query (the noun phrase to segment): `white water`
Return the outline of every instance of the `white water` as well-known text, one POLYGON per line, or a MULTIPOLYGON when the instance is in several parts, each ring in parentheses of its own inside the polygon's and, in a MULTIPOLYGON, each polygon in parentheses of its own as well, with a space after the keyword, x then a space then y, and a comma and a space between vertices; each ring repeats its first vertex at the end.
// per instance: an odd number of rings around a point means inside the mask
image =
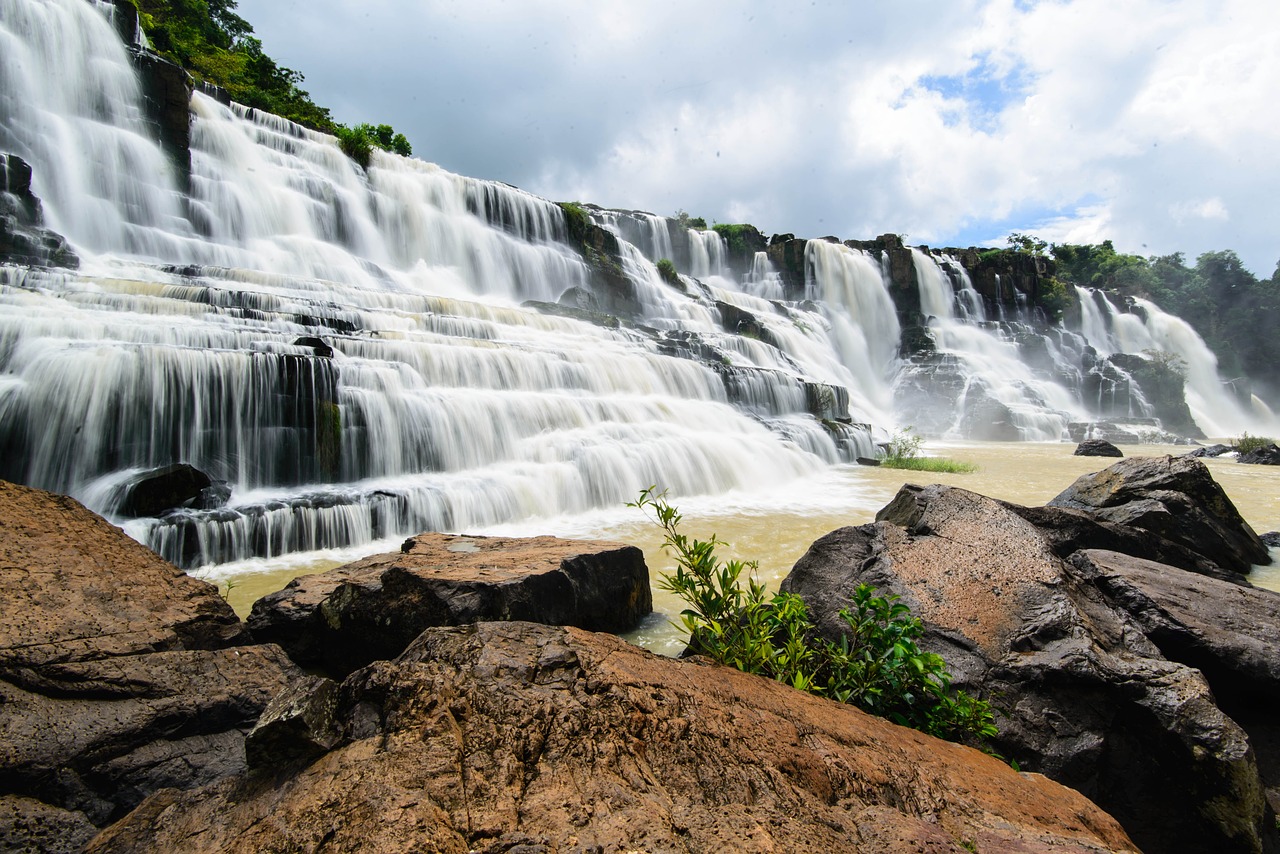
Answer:
MULTIPOLYGON (((190 190, 155 139, 125 50, 101 6, 84 0, 0 0, 0 149, 28 159, 49 227, 65 235, 83 260, 79 272, 0 266, 0 476, 76 496, 101 512, 114 514, 128 478, 151 468, 186 461, 232 486, 229 506, 128 522, 130 533, 186 566, 369 544, 430 529, 456 531, 613 510, 654 483, 681 499, 737 502, 804 493, 844 461, 875 454, 866 423, 881 431, 912 418, 894 408, 900 330, 880 259, 838 244, 814 240, 805 252, 814 302, 784 303, 782 280, 762 252, 741 282, 727 269, 724 241, 713 231, 687 231, 689 265, 678 288, 663 281, 653 261, 674 255, 669 222, 652 214, 602 212, 596 221, 620 235, 620 264, 642 310, 634 325, 602 325, 523 307, 524 300, 553 303, 571 289, 591 289, 589 268, 567 240, 565 217, 558 205, 505 185, 453 175, 432 164, 375 151, 367 172, 344 157, 333 138, 196 94, 192 99, 190 190), (310 339, 322 339, 335 353, 324 358, 310 339)), ((964 362, 970 378, 1008 401, 1032 437, 1052 435, 1075 402, 1064 388, 1028 372, 983 320, 982 302, 966 293, 959 313, 938 262, 918 252, 916 264, 941 344, 964 362)))
POLYGON ((1103 356, 1119 352, 1155 357, 1167 354, 1175 356, 1186 375, 1186 399, 1194 420, 1208 436, 1222 438, 1240 436, 1243 432, 1271 436, 1280 432, 1280 422, 1255 397, 1253 405, 1245 405, 1223 384, 1218 373, 1217 359, 1186 321, 1165 312, 1148 300, 1134 299, 1138 312, 1122 312, 1100 293, 1077 287, 1081 308, 1082 333, 1103 356))
MULTIPOLYGON (((952 355, 964 365, 969 384, 969 394, 975 386, 1008 408, 1023 440, 1057 440, 1064 437, 1067 423, 1072 420, 1088 420, 1083 404, 1067 388, 1050 378, 1036 373, 1022 357, 1016 344, 1004 336, 1001 326, 985 323, 980 300, 960 267, 961 288, 956 289, 936 258, 914 248, 912 254, 919 283, 922 312, 930 317, 929 326, 940 351, 952 355)), ((958 419, 948 436, 961 437, 958 419)))

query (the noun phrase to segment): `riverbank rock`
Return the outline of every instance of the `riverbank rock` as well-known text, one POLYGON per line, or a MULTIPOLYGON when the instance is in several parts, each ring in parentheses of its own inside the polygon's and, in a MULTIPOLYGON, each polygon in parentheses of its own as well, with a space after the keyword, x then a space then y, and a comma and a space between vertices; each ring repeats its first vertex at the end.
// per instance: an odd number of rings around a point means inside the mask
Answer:
POLYGON ((1117 824, 1083 797, 1036 774, 1018 773, 990 756, 911 731, 846 707, 731 668, 655 656, 610 636, 571 628, 509 622, 427 630, 395 661, 374 663, 344 680, 332 715, 342 742, 312 761, 274 762, 192 793, 160 792, 97 838, 88 850, 96 853, 145 851, 226 852, 277 850, 495 852, 691 851, 888 852, 1040 851, 1091 852, 1136 850, 1117 824))
POLYGON ((427 627, 465 624, 485 620, 523 620, 616 633, 630 630, 652 610, 652 595, 642 551, 634 547, 611 542, 567 540, 552 537, 504 538, 428 533, 406 540, 400 552, 373 556, 325 573, 295 579, 284 589, 255 602, 247 622, 259 640, 279 643, 297 663, 342 676, 373 661, 395 658, 427 627))
POLYGON ((9 850, 78 850, 86 827, 101 826, 128 811, 156 789, 200 785, 244 768, 243 738, 271 699, 296 672, 279 647, 254 645, 237 618, 212 585, 185 575, 70 498, 0 482, 0 799, 0 836, 9 850))
POLYGON ((896 595, 927 623, 926 648, 945 656, 960 687, 990 700, 1001 732, 994 742, 996 751, 1083 793, 1114 815, 1147 854, 1196 850, 1256 852, 1274 831, 1255 757, 1246 732, 1218 708, 1208 682, 1198 670, 1168 659, 1144 632, 1143 626, 1057 555, 1033 525, 996 501, 954 487, 906 487, 878 514, 876 523, 834 531, 814 543, 781 586, 805 598, 822 635, 836 641, 844 628, 837 614, 861 582, 896 595))
POLYGON ((1240 455, 1237 460, 1238 463, 1261 465, 1280 465, 1280 446, 1271 444, 1240 455))
POLYGON ((1246 575, 1253 564, 1270 564, 1269 552, 1200 460, 1184 456, 1130 457, 1096 473, 1082 475, 1069 487, 1049 502, 1049 506, 1064 507, 1080 510, 1098 519, 1148 530, 1203 555, 1224 568, 1246 575))
POLYGON ((1101 439, 1089 439, 1079 443, 1072 454, 1076 456, 1112 457, 1120 458, 1124 456, 1123 452, 1112 443, 1101 439))

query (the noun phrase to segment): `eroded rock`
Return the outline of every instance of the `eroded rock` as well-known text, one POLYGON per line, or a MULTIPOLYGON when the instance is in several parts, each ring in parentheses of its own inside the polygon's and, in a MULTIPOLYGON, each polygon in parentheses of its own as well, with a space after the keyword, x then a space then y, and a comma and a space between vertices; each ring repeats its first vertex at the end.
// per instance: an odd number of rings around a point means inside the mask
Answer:
POLYGON ((1082 475, 1069 487, 1050 501, 1049 505, 1081 510, 1098 519, 1148 530, 1201 554, 1224 568, 1246 575, 1253 564, 1270 564, 1269 552, 1200 460, 1185 456, 1129 458, 1096 473, 1082 475))
POLYGON ((73 838, 86 824, 102 826, 161 788, 200 785, 244 769, 243 737, 272 697, 297 673, 279 647, 251 645, 245 629, 211 584, 187 576, 71 499, 0 481, 0 735, 0 793, 20 799, 0 811, 0 839, 28 838, 24 845, 42 851, 62 827, 73 838))
POLYGON ((1259 772, 1247 734, 1216 706, 1209 684, 1197 670, 1167 659, 1136 621, 1061 560, 1031 523, 991 499, 952 487, 907 487, 879 513, 875 524, 837 530, 815 542, 781 586, 805 598, 823 635, 836 640, 844 627, 837 614, 860 582, 897 595, 928 625, 924 646, 946 657, 958 686, 991 700, 1001 732, 995 743, 997 751, 1086 794, 1117 818, 1144 851, 1259 851, 1271 827, 1259 772))
POLYGON ((303 768, 241 776, 189 793, 161 792, 94 840, 91 852, 325 850, 483 852, 654 851, 1015 851, 1092 852, 1135 850, 1118 825, 1080 795, 1035 774, 1020 774, 987 755, 889 724, 853 709, 724 667, 660 658, 610 636, 528 623, 481 623, 473 626, 427 630, 395 662, 378 662, 353 674, 342 685, 336 716, 345 742, 303 768))
POLYGON ((1076 456, 1112 457, 1120 458, 1124 456, 1123 452, 1112 443, 1101 439, 1089 439, 1079 443, 1072 454, 1076 456))
POLYGON ((428 533, 407 540, 400 552, 374 556, 325 573, 294 579, 286 588, 256 601, 248 621, 257 639, 279 643, 296 662, 342 676, 375 660, 395 658, 427 627, 464 624, 484 620, 525 620, 612 632, 628 631, 653 609, 648 572, 641 550, 624 544, 543 537, 516 539, 428 533))

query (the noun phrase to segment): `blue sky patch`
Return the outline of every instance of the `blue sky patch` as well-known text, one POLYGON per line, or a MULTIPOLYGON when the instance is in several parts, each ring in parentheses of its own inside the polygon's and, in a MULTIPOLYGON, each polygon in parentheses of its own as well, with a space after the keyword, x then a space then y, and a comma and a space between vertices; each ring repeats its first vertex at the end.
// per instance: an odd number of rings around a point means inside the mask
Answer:
POLYGON ((962 75, 929 75, 920 78, 919 85, 924 89, 938 93, 949 99, 965 101, 969 107, 968 116, 971 126, 986 131, 995 130, 1000 114, 1010 105, 1022 100, 1031 87, 1032 77, 1024 65, 1018 64, 1005 73, 998 70, 985 55, 980 55, 974 67, 962 75))

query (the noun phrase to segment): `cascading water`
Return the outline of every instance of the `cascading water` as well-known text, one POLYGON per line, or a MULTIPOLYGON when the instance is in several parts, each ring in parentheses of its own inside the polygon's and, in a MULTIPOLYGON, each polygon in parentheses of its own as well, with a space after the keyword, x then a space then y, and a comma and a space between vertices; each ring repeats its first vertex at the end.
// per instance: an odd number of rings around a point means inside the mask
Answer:
MULTIPOLYGON (((934 257, 918 249, 911 250, 919 287, 921 311, 927 317, 929 330, 939 352, 949 359, 951 374, 959 386, 954 403, 941 416, 954 418, 950 425, 938 424, 947 436, 984 435, 990 438, 1056 440, 1065 437, 1068 422, 1088 418, 1080 400, 1054 377, 1045 375, 1046 363, 1039 371, 1026 359, 1017 342, 1005 335, 1005 325, 986 322, 981 299, 961 266, 943 258, 958 279, 957 285, 934 257)), ((1049 364, 1069 364, 1068 360, 1051 350, 1047 354, 1049 364)), ((1053 348, 1053 342, 1044 339, 1044 347, 1053 348)))
POLYGON ((1117 353, 1140 354, 1149 359, 1167 360, 1185 374, 1186 402, 1197 425, 1210 437, 1233 437, 1251 430, 1256 435, 1275 435, 1280 427, 1273 415, 1258 401, 1246 404, 1228 390, 1221 380, 1217 368, 1217 359, 1189 324, 1146 300, 1133 299, 1133 311, 1121 311, 1100 291, 1078 288, 1076 292, 1081 306, 1081 331, 1102 357, 1117 353))
MULTIPOLYGON (((81 0, 2 0, 0 75, 6 106, 0 141, 32 164, 47 223, 63 232, 83 257, 80 272, 0 267, 0 476, 76 495, 106 514, 118 509, 123 486, 141 471, 186 462, 231 485, 230 503, 129 522, 129 531, 184 566, 352 544, 429 529, 458 530, 536 516, 619 506, 655 482, 683 495, 770 488, 871 450, 865 429, 823 426, 812 413, 848 418, 846 394, 805 373, 805 363, 762 341, 745 347, 723 329, 714 304, 666 286, 642 252, 623 240, 620 259, 653 333, 539 313, 520 301, 554 302, 565 291, 589 286, 587 264, 568 244, 560 207, 507 186, 455 176, 433 165, 376 152, 366 173, 343 156, 332 138, 197 94, 192 97, 190 195, 153 139, 127 53, 100 9, 81 0), (94 69, 67 75, 64 64, 83 61, 94 69)), ((723 267, 722 240, 711 231, 700 237, 707 275, 723 267)), ((660 218, 653 217, 650 251, 665 252, 660 218)))
MULTIPOLYGON (((887 259, 823 240, 804 249, 808 301, 786 303, 782 277, 762 251, 737 281, 719 233, 684 230, 653 214, 589 210, 590 220, 619 238, 615 255, 575 249, 562 208, 509 186, 454 175, 431 164, 375 151, 368 170, 353 165, 331 137, 197 93, 190 101, 190 172, 176 169, 155 136, 129 56, 106 17, 111 7, 83 0, 0 0, 0 149, 29 161, 46 226, 66 236, 82 259, 79 271, 0 264, 0 477, 73 494, 103 513, 116 514, 139 474, 181 461, 227 483, 230 493, 150 519, 120 520, 139 538, 182 566, 364 543, 426 530, 452 530, 620 506, 653 483, 685 496, 772 489, 857 457, 875 455, 870 429, 915 422, 949 384, 954 395, 940 430, 974 433, 957 413, 1006 412, 1021 438, 1059 438, 1065 421, 1087 410, 1053 371, 1081 361, 1084 340, 1068 332, 1034 339, 1048 365, 1031 366, 1015 320, 992 324, 960 266, 916 252, 913 257, 937 352, 928 372, 904 363, 887 259), (625 290, 623 319, 608 314, 607 287, 625 290), (668 282, 654 264, 670 257, 684 275, 668 282)), ((1179 327, 1154 307, 1146 307, 1144 332, 1153 347, 1191 353, 1179 327)), ((1148 341, 1124 338, 1130 319, 1098 316, 1085 319, 1118 348, 1145 349, 1148 341)), ((1224 413, 1205 382, 1202 407, 1224 413)))

